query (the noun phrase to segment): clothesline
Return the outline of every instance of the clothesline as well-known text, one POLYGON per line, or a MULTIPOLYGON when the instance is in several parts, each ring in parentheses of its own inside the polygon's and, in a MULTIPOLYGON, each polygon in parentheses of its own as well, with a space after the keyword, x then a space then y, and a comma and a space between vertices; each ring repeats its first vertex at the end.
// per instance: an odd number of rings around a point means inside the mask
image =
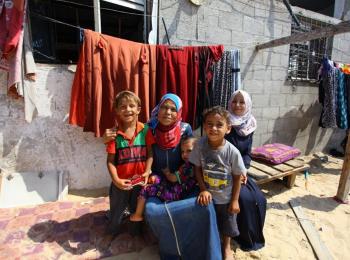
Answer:
MULTIPOLYGON (((159 16, 155 16, 149 15, 142 13, 138 13, 123 11, 107 8, 101 7, 100 10, 112 11, 113 12, 127 14, 142 16, 153 17, 157 17, 159 16)), ((56 0, 56 2, 59 2, 72 4, 78 6, 86 7, 90 8, 94 8, 94 6, 87 5, 85 4, 77 3, 69 1, 61 0, 56 0)))
MULTIPOLYGON (((266 11, 274 13, 288 13, 288 11, 282 11, 273 10, 265 8, 261 8, 253 5, 251 5, 248 3, 253 1, 252 0, 248 1, 238 1, 240 0, 236 1, 251 8, 253 8, 259 10, 266 11)), ((155 17, 157 16, 147 15, 137 13, 122 11, 117 10, 108 8, 101 7, 100 9, 103 10, 111 11, 121 13, 136 15, 144 16, 155 17)), ((94 6, 78 3, 65 0, 56 0, 56 2, 59 2, 71 4, 78 6, 86 7, 90 8, 94 8, 94 6)), ((244 8, 241 10, 244 11, 244 8)), ((159 17, 163 17, 162 16, 158 16, 159 17)))
MULTIPOLYGON (((42 19, 45 20, 52 22, 57 23, 71 27, 77 29, 82 30, 87 29, 76 25, 74 25, 70 24, 53 18, 46 16, 33 12, 31 12, 32 15, 42 19)), ((234 45, 240 44, 244 44, 245 46, 243 47, 250 47, 254 46, 260 42, 258 41, 244 41, 240 42, 236 42, 230 43, 234 45), (253 44, 250 46, 246 44, 253 44)), ((163 23, 165 23, 163 19, 162 17, 163 23)))
POLYGON ((70 27, 75 28, 80 30, 85 29, 79 26, 75 25, 74 25, 54 19, 50 17, 44 16, 40 14, 33 12, 31 12, 32 15, 42 19, 45 20, 50 21, 56 23, 57 23, 70 27))

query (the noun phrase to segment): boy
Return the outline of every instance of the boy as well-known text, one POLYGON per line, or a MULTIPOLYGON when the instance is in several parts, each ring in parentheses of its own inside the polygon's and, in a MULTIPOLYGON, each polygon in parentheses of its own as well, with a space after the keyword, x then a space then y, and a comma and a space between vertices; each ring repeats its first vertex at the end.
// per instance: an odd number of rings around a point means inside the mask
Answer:
MULTIPOLYGON (((129 91, 122 91, 115 97, 115 109, 118 125, 115 140, 109 142, 106 149, 108 153, 107 160, 107 167, 112 180, 109 193, 110 203, 110 215, 109 234, 116 235, 120 230, 120 225, 122 221, 123 213, 128 207, 130 212, 134 212, 136 207, 136 203, 141 187, 132 185, 131 180, 135 175, 142 175, 145 179, 144 183, 146 183, 151 170, 152 161, 153 161, 151 145, 146 144, 146 134, 148 130, 148 126, 138 121, 138 117, 141 107, 141 101, 135 94, 129 91)), ((132 229, 137 235, 141 230, 135 230, 135 226, 140 227, 136 224, 132 229)))
POLYGON ((233 256, 230 246, 230 238, 239 235, 236 219, 236 215, 240 211, 238 202, 240 189, 240 179, 241 175, 246 175, 246 169, 239 151, 230 143, 224 139, 225 135, 230 132, 230 125, 229 112, 221 107, 217 106, 204 111, 204 129, 206 136, 202 137, 195 145, 189 159, 195 166, 195 174, 200 190, 200 194, 198 195, 197 202, 202 205, 208 205, 213 198, 216 212, 219 231, 222 237, 222 253, 225 260, 233 256))

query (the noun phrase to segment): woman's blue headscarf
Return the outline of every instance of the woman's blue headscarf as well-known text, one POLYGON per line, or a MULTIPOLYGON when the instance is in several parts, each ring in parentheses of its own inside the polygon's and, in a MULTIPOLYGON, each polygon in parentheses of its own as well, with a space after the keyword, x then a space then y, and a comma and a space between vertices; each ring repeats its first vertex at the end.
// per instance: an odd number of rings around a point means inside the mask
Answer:
POLYGON ((177 110, 178 114, 177 122, 182 120, 181 116, 182 106, 182 100, 176 94, 168 93, 163 96, 157 106, 153 109, 151 113, 151 117, 148 123, 149 127, 153 129, 154 129, 157 127, 158 123, 158 116, 159 110, 161 106, 166 100, 170 100, 174 102, 176 107, 176 112, 177 110))

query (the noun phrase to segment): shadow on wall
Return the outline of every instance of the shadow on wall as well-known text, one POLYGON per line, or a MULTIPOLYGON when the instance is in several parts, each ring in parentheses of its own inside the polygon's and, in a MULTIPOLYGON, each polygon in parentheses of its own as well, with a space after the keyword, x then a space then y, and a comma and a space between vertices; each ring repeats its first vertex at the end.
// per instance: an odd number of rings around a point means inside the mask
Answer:
POLYGON ((317 144, 321 143, 325 135, 327 130, 321 127, 321 133, 316 141, 317 133, 319 130, 319 118, 321 107, 318 102, 313 102, 305 111, 303 105, 298 108, 293 109, 284 114, 283 116, 276 119, 271 139, 264 143, 273 143, 277 142, 292 146, 295 144, 297 137, 305 139, 307 143, 305 147, 305 154, 309 154, 317 144), (301 132, 305 131, 308 127, 311 129, 303 134, 301 132))
MULTIPOLYGON (((159 41, 159 44, 169 44, 168 40, 165 32, 166 30, 169 38, 170 44, 174 44, 175 43, 170 41, 173 35, 176 35, 176 31, 178 30, 178 22, 182 20, 181 17, 181 13, 184 12, 186 17, 190 17, 198 12, 198 7, 197 9, 191 8, 191 3, 188 1, 181 0, 183 1, 175 1, 178 5, 178 9, 177 9, 175 14, 173 17, 173 19, 169 25, 168 23, 170 22, 165 19, 163 24, 163 20, 159 26, 164 30, 164 34, 163 38, 159 41), (187 8, 185 8, 185 5, 187 5, 187 8), (163 27, 166 26, 166 28, 163 27)), ((173 8, 171 7, 176 4, 172 3, 169 3, 166 7, 166 4, 161 4, 165 6, 161 8, 165 10, 169 8, 173 8)))
MULTIPOLYGON (((342 146, 342 141, 343 143, 345 136, 346 138, 346 131, 345 129, 341 129, 338 128, 334 129, 333 133, 328 141, 326 146, 327 148, 327 154, 331 149, 335 149, 340 152, 344 152, 344 150, 342 146)), ((346 147, 346 142, 345 145, 346 147)))

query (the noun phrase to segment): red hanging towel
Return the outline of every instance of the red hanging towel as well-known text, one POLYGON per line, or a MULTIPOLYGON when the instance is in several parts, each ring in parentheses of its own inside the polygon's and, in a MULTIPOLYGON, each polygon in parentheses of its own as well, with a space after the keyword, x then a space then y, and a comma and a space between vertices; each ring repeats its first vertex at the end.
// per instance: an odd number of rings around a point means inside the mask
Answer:
MULTIPOLYGON (((200 46, 190 46, 179 48, 173 48, 172 46, 164 45, 157 45, 157 90, 157 100, 160 100, 163 95, 167 93, 173 93, 178 95, 181 99, 183 103, 182 116, 184 122, 188 122, 193 126, 195 126, 195 119, 197 104, 198 89, 199 69, 199 58, 200 46)), ((215 56, 221 57, 223 50, 223 45, 219 45, 215 46, 208 46, 215 56)))

